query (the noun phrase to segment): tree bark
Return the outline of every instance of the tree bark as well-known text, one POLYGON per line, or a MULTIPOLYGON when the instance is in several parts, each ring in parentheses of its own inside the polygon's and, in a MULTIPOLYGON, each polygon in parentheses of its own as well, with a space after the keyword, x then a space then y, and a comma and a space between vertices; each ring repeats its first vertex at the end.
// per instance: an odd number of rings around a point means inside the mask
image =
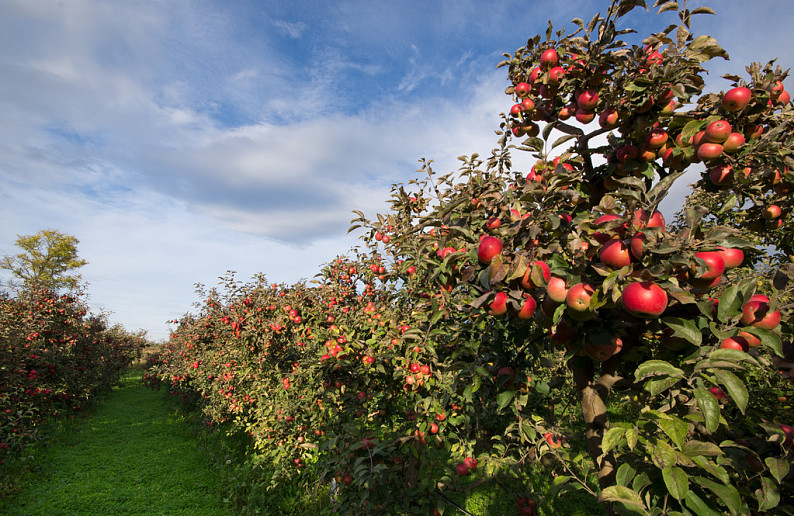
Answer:
POLYGON ((589 358, 575 356, 569 362, 569 366, 572 371, 585 422, 585 434, 588 444, 590 455, 596 468, 600 488, 602 489, 615 484, 617 466, 614 454, 610 452, 606 454, 602 454, 602 443, 604 434, 609 427, 608 417, 606 407, 606 400, 613 386, 621 378, 614 375, 617 362, 614 358, 610 359, 603 363, 599 379, 594 379, 594 363, 589 358))

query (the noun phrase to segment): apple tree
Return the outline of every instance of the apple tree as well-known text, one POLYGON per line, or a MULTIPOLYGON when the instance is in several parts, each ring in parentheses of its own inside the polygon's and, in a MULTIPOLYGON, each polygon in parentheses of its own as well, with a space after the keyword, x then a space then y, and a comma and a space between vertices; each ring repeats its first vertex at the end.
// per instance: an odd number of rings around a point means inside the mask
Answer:
POLYGON ((747 76, 726 76, 726 91, 704 93, 706 62, 729 55, 712 37, 691 34, 690 18, 713 10, 657 1, 659 12, 675 11, 680 21, 632 46, 621 39, 635 32, 617 25, 621 18, 644 1, 613 1, 605 16, 572 20, 577 30, 569 35, 551 28, 505 58, 511 106, 502 121, 498 146, 489 157, 462 157, 461 170, 439 178, 425 162, 426 180, 394 186, 391 213, 372 221, 360 216, 353 224, 371 227, 370 236, 392 227, 383 250, 397 264, 406 288, 416 297, 416 324, 435 338, 425 340, 440 387, 420 398, 425 406, 457 407, 447 427, 452 456, 478 455, 488 474, 517 470, 535 457, 549 452, 561 466, 555 489, 587 489, 613 510, 632 513, 737 514, 792 509, 790 427, 754 402, 773 376, 769 357, 781 354, 782 339, 790 337, 787 271, 781 270, 777 281, 762 281, 752 269, 770 253, 770 243, 789 256, 787 233, 792 183, 792 109, 783 81, 787 73, 771 64, 750 64, 747 76), (691 200, 710 192, 709 203, 690 202, 677 228, 668 227, 657 207, 686 170, 704 168, 691 200), (581 421, 553 408, 554 391, 572 384, 581 410, 581 421), (561 432, 580 439, 589 451, 590 466, 556 435, 561 432), (595 471, 595 484, 586 478, 589 467, 595 471), (733 219, 753 224, 722 224, 733 219))

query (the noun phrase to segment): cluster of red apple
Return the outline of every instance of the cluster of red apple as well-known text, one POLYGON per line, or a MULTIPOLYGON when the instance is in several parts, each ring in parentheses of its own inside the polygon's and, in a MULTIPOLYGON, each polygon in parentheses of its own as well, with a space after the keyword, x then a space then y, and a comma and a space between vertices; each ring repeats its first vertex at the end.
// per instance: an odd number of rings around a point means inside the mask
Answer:
POLYGON ((535 514, 537 506, 536 502, 533 498, 526 496, 518 496, 516 500, 517 506, 517 510, 516 514, 519 516, 532 516, 535 514))
POLYGON ((455 469, 456 473, 460 476, 464 476, 468 474, 476 469, 478 465, 477 459, 470 457, 466 457, 463 462, 458 464, 455 469))
MULTIPOLYGON (((521 319, 533 319, 538 305, 533 292, 539 290, 545 294, 539 308, 550 319, 560 304, 566 304, 566 314, 575 321, 587 321, 596 316, 590 305, 595 291, 594 286, 585 281, 568 286, 563 278, 553 275, 547 262, 536 260, 528 264, 519 282, 524 291, 521 303, 511 303, 508 294, 502 291, 496 292, 488 305, 490 315, 502 316, 512 307, 515 316, 521 319)), ((592 236, 601 245, 597 250, 589 251, 588 256, 615 270, 641 262, 647 242, 644 231, 665 231, 664 216, 658 211, 650 213, 645 210, 637 210, 629 224, 616 215, 608 214, 595 218, 593 225, 599 228, 606 226, 611 229, 598 230, 592 236), (630 227, 634 232, 628 239, 626 233, 630 227)), ((688 282, 698 289, 708 290, 720 283, 726 270, 739 266, 744 261, 744 253, 741 249, 718 246, 715 250, 695 252, 695 263, 679 274, 679 280, 688 282)), ((652 281, 642 280, 627 283, 621 290, 618 304, 632 316, 648 319, 660 317, 668 307, 668 295, 662 287, 652 281)), ((769 311, 769 298, 756 294, 743 308, 743 324, 768 329, 776 328, 780 320, 779 311, 769 311)), ((585 350, 594 360, 603 361, 620 352, 623 347, 622 338, 612 334, 607 341, 601 342, 596 339, 585 339, 585 350)), ((481 264, 488 267, 503 251, 503 241, 495 236, 482 234, 476 253, 481 264)), ((569 345, 575 336, 574 330, 563 321, 557 325, 553 339, 560 344, 569 345)), ((722 347, 729 347, 731 342, 746 343, 745 348, 752 342, 753 346, 760 345, 760 340, 744 331, 738 336, 725 340, 722 347)))

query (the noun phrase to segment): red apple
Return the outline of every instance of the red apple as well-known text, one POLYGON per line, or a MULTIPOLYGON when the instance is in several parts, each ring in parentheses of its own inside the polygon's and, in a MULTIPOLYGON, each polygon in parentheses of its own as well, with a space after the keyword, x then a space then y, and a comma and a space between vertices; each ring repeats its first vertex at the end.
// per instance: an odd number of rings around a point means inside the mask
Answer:
POLYGON ((708 161, 716 158, 720 156, 723 152, 723 148, 721 144, 717 143, 702 143, 698 146, 696 155, 700 160, 704 161, 708 161))
POLYGON ((630 313, 636 316, 643 317, 657 317, 663 313, 667 307, 668 299, 666 292, 661 287, 654 283, 646 281, 629 283, 622 291, 621 298, 624 308, 630 313))
POLYGON ((521 82, 515 86, 515 90, 516 94, 521 98, 525 98, 529 96, 531 92, 531 85, 525 82, 521 82))
POLYGON ((495 229, 501 226, 501 220, 497 217, 492 217, 487 221, 486 226, 488 229, 495 229))
POLYGON ((650 228, 658 227, 663 229, 665 226, 665 220, 663 215, 658 209, 651 213, 644 209, 639 209, 635 211, 632 223, 633 227, 637 229, 650 228))
POLYGON ((744 145, 746 141, 744 135, 740 133, 736 132, 732 132, 723 144, 723 150, 725 153, 732 154, 736 152, 744 145))
POLYGON ((477 253, 479 261, 485 264, 490 264, 492 260, 502 252, 503 245, 501 240, 499 238, 492 236, 485 236, 480 242, 477 253))
POLYGON ((594 360, 602 362, 610 358, 622 350, 623 343, 621 338, 617 336, 612 336, 609 340, 603 343, 597 343, 589 338, 585 343, 585 348, 589 356, 594 360))
POLYGON ((540 60, 540 67, 543 69, 548 69, 557 65, 559 61, 559 57, 557 51, 553 48, 545 50, 541 55, 540 60))
POLYGON ((765 208, 761 215, 767 220, 774 220, 780 217, 782 212, 779 206, 774 204, 765 208))
POLYGON ((644 251, 644 245, 647 240, 644 234, 640 232, 637 232, 631 237, 629 246, 632 255, 635 259, 640 260, 644 251))
POLYGON ((580 123, 585 124, 592 122, 595 118, 595 112, 591 110, 585 110, 580 107, 576 109, 575 116, 576 120, 580 123))
POLYGON ((712 280, 720 277, 723 273, 725 269, 725 263, 719 251, 703 251, 695 254, 695 258, 700 258, 706 263, 707 269, 701 276, 698 276, 699 279, 712 280))
POLYGON ((747 342, 750 348, 760 347, 762 345, 762 341, 756 336, 748 332, 740 331, 737 336, 744 338, 747 342))
POLYGON ((608 108, 599 115, 599 126, 606 128, 612 128, 617 127, 619 120, 619 115, 617 110, 613 108, 608 108))
POLYGON ((577 104, 579 108, 590 111, 594 110, 597 106, 599 97, 597 91, 590 89, 586 89, 581 92, 576 98, 577 104))
POLYGON ((616 151, 616 157, 619 162, 623 163, 637 159, 639 153, 639 149, 633 145, 625 145, 620 147, 616 151))
POLYGON ((506 313, 507 309, 507 303, 508 297, 505 292, 497 292, 494 297, 493 301, 489 305, 489 312, 491 315, 500 316, 506 313))
POLYGON ((724 399, 726 396, 725 392, 721 389, 715 386, 716 387, 711 387, 709 390, 714 396, 718 401, 724 399))
POLYGON ((769 302, 763 299, 754 297, 742 306, 742 314, 741 321, 743 325, 772 330, 776 328, 779 324, 782 317, 778 309, 770 313, 769 302))
POLYGON ((711 123, 706 127, 704 136, 706 142, 721 144, 726 141, 732 130, 730 124, 725 120, 718 120, 711 123))
POLYGON ((602 262, 607 265, 614 268, 621 268, 630 264, 631 262, 631 255, 629 247, 621 240, 609 240, 603 245, 599 251, 599 257, 602 262))
POLYGON ((590 307, 591 298, 595 291, 593 287, 586 283, 577 283, 568 290, 566 297, 566 304, 574 313, 583 314, 589 311, 590 307))
POLYGON ((503 385, 508 386, 512 386, 514 382, 516 376, 516 372, 514 368, 507 366, 500 368, 497 374, 497 380, 499 381, 503 376, 507 377, 503 385))
POLYGON ((562 441, 555 435, 550 432, 546 432, 543 437, 548 444, 552 449, 557 449, 561 447, 562 441))
POLYGON ((530 319, 532 318, 537 307, 537 303, 533 297, 529 296, 523 301, 521 308, 517 314, 517 317, 521 319, 530 319))
POLYGON ((464 476, 468 474, 469 470, 465 464, 462 463, 457 465, 455 469, 456 473, 460 476, 464 476))
POLYGON ((653 149, 657 149, 663 146, 667 142, 668 138, 668 134, 664 129, 658 128, 654 128, 646 137, 646 144, 649 148, 653 149))
POLYGON ((568 289, 566 285, 565 280, 556 276, 550 276, 546 286, 546 290, 547 296, 557 303, 563 303, 566 299, 568 289))
POLYGON ((745 107, 750 101, 752 97, 752 92, 749 88, 743 87, 736 87, 723 94, 722 105, 726 111, 733 112, 739 111, 745 107))
POLYGON ((726 248, 721 246, 717 246, 717 251, 723 259, 724 264, 726 269, 730 269, 741 265, 744 259, 744 254, 742 250, 737 248, 726 248))
POLYGON ((720 165, 713 168, 709 170, 708 174, 711 181, 714 185, 721 186, 725 185, 730 183, 733 176, 732 173, 732 167, 729 165, 720 165))
POLYGON ((737 335, 738 336, 726 338, 722 340, 720 344, 720 348, 725 349, 732 349, 741 350, 747 352, 749 349, 749 344, 746 339, 737 335))
POLYGON ((463 462, 466 467, 471 471, 477 468, 478 464, 478 462, 475 458, 471 457, 466 457, 463 462))
POLYGON ((550 278, 550 269, 547 263, 543 261, 533 261, 528 267, 521 281, 521 284, 524 288, 529 289, 546 286, 550 278))

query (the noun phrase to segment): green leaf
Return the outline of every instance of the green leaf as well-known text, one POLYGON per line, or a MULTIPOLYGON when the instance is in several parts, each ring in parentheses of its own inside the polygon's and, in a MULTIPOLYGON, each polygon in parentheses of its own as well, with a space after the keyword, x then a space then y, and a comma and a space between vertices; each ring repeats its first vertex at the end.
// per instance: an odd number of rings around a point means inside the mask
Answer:
POLYGON ((759 510, 764 511, 771 509, 777 506, 780 499, 780 495, 778 490, 774 483, 768 477, 761 477, 761 488, 755 491, 756 498, 759 503, 759 510))
POLYGON ((741 497, 737 489, 733 485, 720 484, 706 478, 697 476, 693 478, 696 483, 710 490, 730 511, 732 515, 736 515, 740 513, 742 508, 742 504, 741 497))
POLYGON ((718 429, 720 418, 720 413, 719 404, 715 397, 705 388, 699 387, 693 390, 699 407, 703 415, 705 425, 707 432, 712 433, 718 429))
POLYGON ((640 494, 625 486, 616 485, 605 488, 598 494, 598 502, 622 502, 633 508, 642 510, 642 514, 649 514, 645 505, 642 500, 640 494))
POLYGON ((657 422, 661 428, 679 449, 682 449, 684 442, 689 430, 689 424, 682 420, 674 417, 671 419, 659 419, 657 422))
POLYGON ((630 428, 626 430, 625 437, 627 441, 627 444, 630 450, 634 451, 638 441, 638 432, 636 428, 630 428))
POLYGON ((577 137, 576 135, 567 134, 559 138, 552 143, 551 148, 552 149, 553 149, 562 144, 568 141, 577 137))
POLYGON ((717 316, 718 320, 722 322, 727 322, 731 319, 741 315, 741 308, 744 300, 739 295, 740 289, 738 284, 734 284, 729 287, 720 295, 717 316))
POLYGON ((674 330, 674 336, 680 337, 685 339, 696 346, 700 346, 702 342, 702 334, 695 322, 691 319, 685 319, 677 317, 664 317, 662 322, 674 330))
POLYGON ((659 440, 654 444, 650 444, 646 445, 649 449, 651 458, 655 465, 660 469, 676 465, 677 459, 675 451, 667 442, 659 440))
POLYGON ((684 443, 681 449, 683 453, 691 458, 695 458, 697 456, 720 456, 725 454, 715 443, 693 440, 691 440, 684 443))
POLYGON ((790 465, 788 461, 782 458, 772 457, 768 457, 765 459, 765 463, 770 470, 770 472, 777 481, 778 483, 782 483, 783 478, 789 473, 790 465))
POLYGON ((606 454, 617 446, 623 438, 626 432, 625 428, 616 427, 612 427, 607 430, 603 437, 602 442, 602 453, 606 454))
POLYGON ((778 334, 771 330, 763 329, 750 326, 742 328, 743 330, 756 336, 761 340, 763 346, 767 347, 780 357, 783 357, 781 337, 778 334))
POLYGON ((628 463, 623 463, 618 469, 616 476, 616 481, 618 485, 624 486, 628 486, 629 483, 633 478, 636 473, 636 469, 632 465, 628 463))
POLYGON ((660 14, 667 11, 674 10, 678 10, 679 8, 677 1, 671 0, 661 6, 656 14, 660 14))
POLYGON ((713 373, 717 379, 717 381, 727 389, 729 395, 743 414, 745 414, 746 408, 749 398, 747 389, 743 381, 735 374, 727 370, 715 370, 713 373))
POLYGON ((542 138, 544 141, 548 141, 550 133, 554 128, 555 124, 553 123, 547 123, 544 127, 541 134, 542 134, 542 138))
POLYGON ((678 383, 682 378, 670 377, 661 379, 648 381, 643 388, 649 392, 652 397, 656 397, 657 395, 678 383))
POLYGON ((687 475, 681 468, 674 466, 670 467, 666 467, 662 469, 662 476, 669 493, 678 500, 683 500, 689 490, 689 484, 687 475))
POLYGON ((730 480, 730 476, 724 467, 718 465, 702 456, 696 456, 691 459, 702 469, 725 484, 727 484, 730 480))
POLYGON ((498 409, 500 410, 504 409, 508 405, 509 405, 515 395, 515 391, 511 390, 501 392, 497 395, 497 399, 498 409))
POLYGON ((718 512, 714 511, 709 505, 691 490, 687 494, 685 500, 686 506, 698 516, 725 516, 718 512))
POLYGON ((684 371, 673 366, 667 362, 660 360, 649 360, 638 366, 635 372, 635 380, 638 381, 647 376, 663 375, 676 376, 680 378, 684 378, 684 371))
POLYGON ((698 14, 713 14, 711 15, 717 14, 711 8, 707 7, 697 7, 691 11, 691 15, 698 14))

